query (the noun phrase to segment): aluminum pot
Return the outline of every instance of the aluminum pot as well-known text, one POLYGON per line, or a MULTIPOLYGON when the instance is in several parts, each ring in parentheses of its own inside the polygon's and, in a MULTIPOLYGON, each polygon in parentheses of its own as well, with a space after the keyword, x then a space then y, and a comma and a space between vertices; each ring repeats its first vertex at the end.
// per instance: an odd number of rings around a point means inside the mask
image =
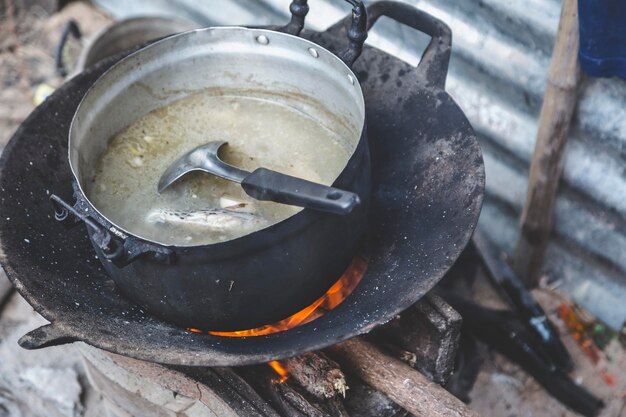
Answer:
POLYGON ((72 19, 68 20, 65 25, 59 42, 55 49, 55 65, 57 73, 63 77, 71 78, 87 68, 98 63, 103 60, 141 45, 145 45, 151 41, 177 33, 199 28, 198 24, 187 20, 165 16, 138 16, 118 21, 106 27, 87 39, 84 38, 78 22, 72 19), (64 53, 66 45, 71 37, 82 39, 84 44, 79 55, 75 66, 69 69, 64 61, 64 53))
POLYGON ((313 43, 291 34, 271 30, 228 27, 201 29, 172 36, 137 51, 117 63, 94 84, 84 97, 73 119, 69 137, 69 159, 77 202, 72 207, 55 196, 58 220, 68 219, 70 213, 87 224, 89 236, 104 267, 124 294, 163 319, 185 327, 226 331, 252 328, 288 317, 317 299, 339 278, 355 255, 364 235, 370 195, 370 161, 365 129, 364 99, 357 79, 349 66, 359 55, 366 35, 364 17, 357 13, 349 34, 349 46, 341 58, 313 43), (337 129, 354 151, 333 185, 358 193, 362 203, 349 214, 342 216, 305 209, 277 224, 233 240, 208 245, 186 246, 168 246, 136 236, 107 219, 89 200, 84 191, 87 181, 91 180, 96 161, 116 133, 149 112, 198 91, 217 88, 250 92, 296 108, 337 129))
POLYGON ((187 20, 163 16, 139 16, 118 21, 104 28, 87 41, 78 58, 75 71, 79 72, 101 61, 118 53, 128 50, 137 45, 143 45, 149 41, 200 27, 199 25, 187 20))

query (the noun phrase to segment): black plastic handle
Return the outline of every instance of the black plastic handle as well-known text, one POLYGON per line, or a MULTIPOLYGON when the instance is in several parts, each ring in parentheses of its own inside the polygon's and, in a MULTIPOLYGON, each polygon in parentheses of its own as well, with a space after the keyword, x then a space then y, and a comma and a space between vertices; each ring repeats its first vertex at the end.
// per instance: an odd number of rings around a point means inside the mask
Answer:
POLYGON ((343 215, 350 213, 360 202, 358 195, 351 192, 319 184, 263 168, 258 168, 245 178, 241 183, 242 187, 247 194, 258 200, 269 201, 343 215))
POLYGON ((447 75, 452 43, 452 33, 450 29, 445 23, 429 14, 407 4, 395 1, 379 1, 367 7, 368 20, 367 27, 368 32, 381 16, 385 16, 419 31, 431 36, 431 40, 424 52, 417 68, 428 83, 444 89, 447 75))

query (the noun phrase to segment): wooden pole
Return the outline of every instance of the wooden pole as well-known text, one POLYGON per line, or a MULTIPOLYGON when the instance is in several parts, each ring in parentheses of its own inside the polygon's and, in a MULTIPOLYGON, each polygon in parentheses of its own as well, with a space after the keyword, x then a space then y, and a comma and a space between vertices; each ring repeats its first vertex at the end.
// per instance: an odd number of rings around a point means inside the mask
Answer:
POLYGON ((333 346, 327 350, 342 366, 345 370, 352 373, 369 385, 386 395, 403 408, 418 417, 478 417, 478 415, 459 400, 436 383, 428 379, 418 371, 410 367, 401 361, 385 354, 372 344, 359 338, 354 338, 333 346))
POLYGON ((564 0, 550 66, 548 78, 539 120, 539 125, 533 158, 531 165, 525 204, 522 212, 520 226, 521 230, 514 261, 514 269, 529 287, 536 286, 545 251, 552 227, 553 207, 562 167, 562 156, 577 99, 577 87, 579 79, 579 71, 577 57, 579 44, 577 0, 564 0))

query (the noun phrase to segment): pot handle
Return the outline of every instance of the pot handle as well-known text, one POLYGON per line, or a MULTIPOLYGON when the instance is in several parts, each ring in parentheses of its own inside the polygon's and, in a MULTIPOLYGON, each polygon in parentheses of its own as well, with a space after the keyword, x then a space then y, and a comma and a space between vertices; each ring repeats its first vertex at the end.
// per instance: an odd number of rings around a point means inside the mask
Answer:
POLYGON ((431 36, 431 40, 423 54, 417 69, 428 83, 438 87, 444 90, 451 52, 452 38, 452 33, 450 29, 445 23, 429 14, 407 4, 395 1, 380 1, 367 6, 367 13, 369 17, 367 24, 367 31, 371 28, 381 16, 385 16, 419 31, 431 36))
POLYGON ((291 13, 291 18, 289 23, 283 27, 278 29, 278 31, 287 33, 298 37, 304 26, 305 18, 309 11, 309 7, 306 0, 293 0, 290 5, 289 9, 291 13))
POLYGON ((123 256, 123 244, 112 237, 110 232, 86 215, 82 210, 78 209, 78 202, 74 207, 55 195, 51 194, 50 199, 55 209, 55 219, 70 228, 76 225, 82 221, 86 225, 95 244, 99 247, 106 258, 112 261, 119 259, 123 256))
POLYGON ((91 239, 101 251, 105 258, 119 268, 124 267, 143 255, 151 255, 154 260, 164 263, 174 263, 174 252, 169 248, 145 242, 126 236, 119 232, 121 236, 115 235, 97 220, 90 215, 91 211, 89 207, 82 199, 78 197, 74 207, 59 197, 53 194, 49 197, 55 209, 55 220, 63 223, 66 227, 71 228, 82 222, 87 226, 91 239))
MULTIPOLYGON (((347 36, 349 40, 349 44, 347 49, 337 55, 351 68, 353 63, 361 54, 363 45, 367 37, 367 10, 362 1, 358 0, 345 0, 353 6, 350 28, 348 29, 347 36)), ((309 10, 307 0, 293 0, 290 5, 291 19, 289 23, 283 27, 279 28, 278 31, 288 33, 298 37, 304 26, 305 18, 309 10)))
POLYGON ((73 19, 69 19, 66 23, 63 29, 61 37, 58 44, 55 49, 54 53, 55 67, 57 74, 62 77, 67 77, 68 71, 65 65, 63 57, 66 44, 69 39, 70 35, 79 40, 82 38, 82 33, 77 22, 73 19))
POLYGON ((337 55, 349 67, 351 68, 356 60, 361 55, 364 43, 368 35, 368 12, 362 1, 358 0, 346 0, 353 6, 350 26, 347 31, 347 36, 349 41, 347 49, 337 55))

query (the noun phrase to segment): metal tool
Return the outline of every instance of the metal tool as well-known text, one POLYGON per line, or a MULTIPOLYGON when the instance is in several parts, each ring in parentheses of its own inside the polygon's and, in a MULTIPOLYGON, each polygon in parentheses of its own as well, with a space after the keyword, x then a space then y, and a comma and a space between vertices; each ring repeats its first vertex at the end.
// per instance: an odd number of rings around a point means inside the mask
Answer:
POLYGON ((240 183, 246 193, 257 200, 270 201, 338 214, 349 214, 360 201, 359 197, 354 193, 301 179, 264 168, 258 168, 251 173, 226 163, 219 158, 218 153, 221 146, 228 143, 224 141, 213 141, 196 148, 183 155, 168 167, 161 177, 158 184, 159 194, 180 178, 192 171, 203 171, 234 182, 240 183))

